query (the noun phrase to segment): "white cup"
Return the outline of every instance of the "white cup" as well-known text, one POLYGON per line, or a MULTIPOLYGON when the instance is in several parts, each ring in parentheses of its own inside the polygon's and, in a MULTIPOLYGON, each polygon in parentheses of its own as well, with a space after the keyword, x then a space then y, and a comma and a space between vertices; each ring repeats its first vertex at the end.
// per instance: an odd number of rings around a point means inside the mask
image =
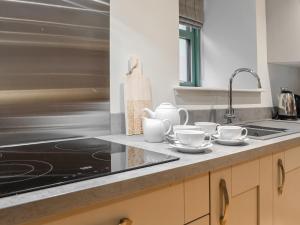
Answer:
POLYGON ((173 131, 175 135, 177 131, 184 130, 196 130, 200 131, 199 127, 192 125, 174 125, 173 127, 173 131))
POLYGON ((213 135, 217 133, 217 128, 221 125, 216 123, 210 122, 195 122, 195 126, 199 127, 200 130, 205 132, 206 133, 210 135, 213 135))
POLYGON ((218 129, 218 133, 220 137, 220 139, 227 140, 234 140, 244 138, 247 136, 248 132, 246 128, 244 128, 237 126, 219 126, 218 129))
POLYGON ((211 142, 211 136, 206 134, 205 132, 197 130, 177 130, 175 136, 176 134, 176 137, 181 144, 190 146, 195 147, 201 146, 206 144, 210 144, 211 142), (209 137, 209 140, 205 140, 206 137, 209 137))

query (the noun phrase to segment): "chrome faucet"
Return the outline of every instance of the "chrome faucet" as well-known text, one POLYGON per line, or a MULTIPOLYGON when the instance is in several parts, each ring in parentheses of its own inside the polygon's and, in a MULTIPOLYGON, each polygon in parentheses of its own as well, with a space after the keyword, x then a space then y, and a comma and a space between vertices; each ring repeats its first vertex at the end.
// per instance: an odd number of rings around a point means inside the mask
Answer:
POLYGON ((227 124, 231 124, 233 119, 236 117, 234 113, 234 110, 232 106, 232 86, 234 78, 240 73, 242 72, 246 72, 251 74, 252 75, 257 79, 258 83, 258 88, 262 88, 260 79, 256 72, 255 73, 252 69, 246 68, 240 68, 236 70, 235 70, 230 79, 229 84, 229 97, 228 108, 225 115, 224 116, 227 121, 227 124))

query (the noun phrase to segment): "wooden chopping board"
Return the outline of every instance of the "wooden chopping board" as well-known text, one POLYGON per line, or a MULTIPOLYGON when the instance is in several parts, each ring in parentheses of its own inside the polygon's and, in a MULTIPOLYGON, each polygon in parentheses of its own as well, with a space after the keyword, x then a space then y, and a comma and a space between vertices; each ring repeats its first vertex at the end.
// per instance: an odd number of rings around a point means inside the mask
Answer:
POLYGON ((144 115, 143 108, 151 108, 152 106, 151 87, 149 79, 143 76, 142 72, 141 61, 137 58, 131 58, 129 67, 132 70, 126 75, 124 83, 124 97, 125 109, 126 131, 126 135, 138 135, 143 133, 142 126, 142 118, 144 115))

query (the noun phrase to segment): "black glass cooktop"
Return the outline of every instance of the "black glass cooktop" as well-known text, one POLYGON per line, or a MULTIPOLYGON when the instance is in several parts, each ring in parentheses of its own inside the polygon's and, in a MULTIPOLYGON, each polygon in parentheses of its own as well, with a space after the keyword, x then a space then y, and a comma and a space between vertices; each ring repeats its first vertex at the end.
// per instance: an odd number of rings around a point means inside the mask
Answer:
POLYGON ((132 147, 109 142, 93 138, 85 139, 56 142, 10 147, 0 148, 0 197, 18 194, 31 191, 65 184, 99 177, 121 172, 178 160, 176 157, 132 147))

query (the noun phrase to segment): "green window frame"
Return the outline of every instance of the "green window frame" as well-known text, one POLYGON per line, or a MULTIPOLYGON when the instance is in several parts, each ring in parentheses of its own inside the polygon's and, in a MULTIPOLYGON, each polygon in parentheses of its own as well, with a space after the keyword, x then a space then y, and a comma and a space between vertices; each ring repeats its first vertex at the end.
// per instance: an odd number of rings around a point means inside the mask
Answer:
POLYGON ((180 81, 180 86, 192 86, 196 87, 201 86, 201 72, 200 51, 200 40, 201 42, 200 35, 200 28, 196 28, 189 26, 183 26, 181 25, 179 29, 179 38, 182 39, 188 40, 190 44, 189 53, 190 56, 188 60, 190 71, 191 81, 181 82, 180 81))

